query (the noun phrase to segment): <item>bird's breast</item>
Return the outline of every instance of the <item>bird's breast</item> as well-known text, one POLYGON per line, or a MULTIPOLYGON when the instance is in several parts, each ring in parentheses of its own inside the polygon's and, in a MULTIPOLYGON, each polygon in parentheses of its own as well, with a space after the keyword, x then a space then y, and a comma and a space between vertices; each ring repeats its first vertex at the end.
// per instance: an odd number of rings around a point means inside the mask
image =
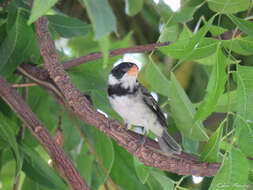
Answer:
POLYGON ((127 123, 144 127, 146 124, 147 120, 146 116, 147 112, 145 105, 139 100, 138 101, 138 97, 131 96, 131 98, 124 96, 118 96, 120 97, 114 96, 114 98, 109 98, 109 100, 113 108, 127 123))

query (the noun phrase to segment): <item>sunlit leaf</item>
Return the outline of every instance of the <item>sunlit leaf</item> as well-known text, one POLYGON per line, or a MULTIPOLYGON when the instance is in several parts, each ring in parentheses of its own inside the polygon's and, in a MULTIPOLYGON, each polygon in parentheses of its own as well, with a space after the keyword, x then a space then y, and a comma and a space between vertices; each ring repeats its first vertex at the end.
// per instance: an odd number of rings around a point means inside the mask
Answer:
POLYGON ((179 27, 176 23, 175 25, 168 26, 164 26, 164 28, 163 28, 160 36, 159 39, 160 42, 166 42, 168 41, 172 42, 176 40, 178 35, 179 27))
POLYGON ((125 10, 126 14, 130 15, 131 16, 132 16, 138 13, 143 7, 143 0, 125 0, 125 10))
POLYGON ((175 58, 181 59, 181 61, 185 60, 189 60, 198 59, 208 56, 215 52, 218 42, 217 40, 208 38, 204 38, 205 35, 211 26, 212 23, 215 17, 214 15, 208 22, 205 26, 204 26, 194 35, 191 38, 178 41, 177 43, 173 43, 167 46, 158 48, 162 51, 162 52, 171 56, 175 58))
POLYGON ((250 0, 207 0, 208 4, 208 7, 212 10, 217 12, 229 14, 230 13, 235 13, 246 10, 249 8, 250 4, 250 0))
POLYGON ((95 31, 95 40, 97 40, 103 37, 103 36, 112 32, 116 32, 116 19, 109 4, 107 0, 83 0, 85 4, 90 18, 92 22, 93 27, 95 31))
POLYGON ((54 6, 58 0, 34 0, 33 3, 31 14, 28 21, 28 24, 31 24, 32 23, 47 12, 50 8, 54 6))

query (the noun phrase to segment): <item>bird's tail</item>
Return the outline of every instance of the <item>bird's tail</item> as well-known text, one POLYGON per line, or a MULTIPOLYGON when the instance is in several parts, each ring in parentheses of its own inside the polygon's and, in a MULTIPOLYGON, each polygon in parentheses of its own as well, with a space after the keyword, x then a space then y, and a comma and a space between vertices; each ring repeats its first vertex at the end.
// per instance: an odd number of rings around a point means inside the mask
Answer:
POLYGON ((181 150, 181 146, 173 139, 174 138, 170 136, 166 130, 163 130, 162 136, 160 137, 158 137, 158 142, 160 147, 162 151, 168 155, 170 155, 174 153, 180 154, 182 149, 181 150))

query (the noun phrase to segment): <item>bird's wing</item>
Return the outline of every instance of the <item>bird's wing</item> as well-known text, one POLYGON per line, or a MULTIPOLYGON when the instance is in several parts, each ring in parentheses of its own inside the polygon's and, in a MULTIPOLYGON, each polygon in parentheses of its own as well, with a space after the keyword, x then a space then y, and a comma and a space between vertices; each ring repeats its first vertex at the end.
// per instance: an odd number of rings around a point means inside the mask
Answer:
POLYGON ((158 120, 163 127, 167 128, 167 123, 164 115, 158 104, 154 98, 152 96, 145 88, 146 87, 142 86, 139 82, 139 88, 144 96, 143 95, 143 100, 146 105, 155 113, 158 118, 158 120))

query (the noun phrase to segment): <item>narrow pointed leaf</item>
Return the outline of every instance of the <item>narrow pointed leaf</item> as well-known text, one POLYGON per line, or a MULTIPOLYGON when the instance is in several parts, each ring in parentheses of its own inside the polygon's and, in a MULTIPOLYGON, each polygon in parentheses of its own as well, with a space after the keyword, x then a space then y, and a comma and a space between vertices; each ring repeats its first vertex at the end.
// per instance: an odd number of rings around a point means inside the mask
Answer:
POLYGON ((32 23, 47 12, 50 8, 54 6, 58 0, 34 0, 33 3, 31 14, 28 21, 28 24, 31 24, 32 23))
POLYGON ((218 155, 220 147, 220 144, 223 130, 224 120, 220 125, 218 129, 212 135, 209 139, 206 145, 205 146, 204 150, 201 154, 201 158, 200 156, 201 161, 213 162, 217 162, 218 160, 218 155))
POLYGON ((169 96, 170 100, 169 103, 171 107, 171 111, 175 120, 176 125, 181 132, 187 137, 191 139, 203 141, 207 141, 208 137, 203 126, 201 122, 197 121, 198 122, 194 122, 194 116, 196 112, 194 107, 177 80, 174 75, 175 74, 171 73, 171 82, 169 86, 169 96))
POLYGON ((245 190, 245 187, 247 187, 248 172, 249 172, 248 160, 245 157, 241 152, 241 151, 233 147, 232 146, 232 150, 229 155, 228 158, 224 158, 223 162, 218 172, 215 176, 213 180, 209 189, 210 190, 245 190))
POLYGON ((241 30, 245 33, 248 34, 252 39, 253 37, 253 23, 249 21, 236 17, 232 15, 229 16, 231 19, 240 29, 241 30))
POLYGON ((253 69, 252 67, 242 66, 238 65, 237 78, 237 83, 238 87, 236 93, 237 91, 237 112, 238 116, 236 119, 236 135, 238 139, 238 145, 245 154, 248 155, 253 156, 252 148, 253 146, 253 124, 252 120, 253 116, 253 77, 252 79, 253 73, 253 69))
POLYGON ((213 68, 208 84, 207 89, 207 93, 202 103, 201 103, 195 116, 195 120, 204 120, 211 114, 215 107, 218 101, 219 97, 223 94, 227 77, 225 70, 226 66, 226 58, 222 51, 220 45, 217 49, 216 63, 214 64, 213 68))
POLYGON ((112 32, 116 32, 116 19, 114 14, 107 0, 83 0, 85 4, 94 29, 95 31, 95 40, 97 40, 103 37, 103 36, 112 32))

